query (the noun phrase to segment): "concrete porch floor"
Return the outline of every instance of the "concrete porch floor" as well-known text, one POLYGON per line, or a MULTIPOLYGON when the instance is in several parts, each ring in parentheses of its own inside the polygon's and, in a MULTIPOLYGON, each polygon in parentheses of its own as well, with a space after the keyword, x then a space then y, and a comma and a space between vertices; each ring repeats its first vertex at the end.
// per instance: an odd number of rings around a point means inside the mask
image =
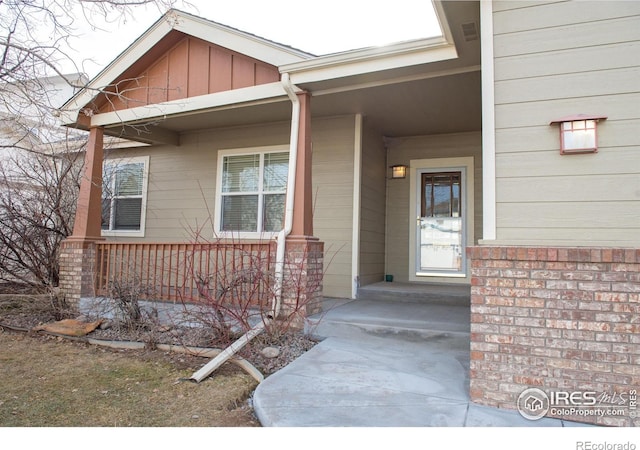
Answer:
POLYGON ((413 286, 403 287, 393 282, 396 295, 381 285, 377 294, 365 293, 357 300, 326 299, 324 312, 310 318, 308 332, 323 340, 311 350, 283 369, 265 379, 256 389, 253 399, 254 410, 263 426, 272 427, 490 427, 544 427, 583 426, 576 423, 546 418, 536 421, 527 420, 516 411, 485 407, 469 402, 469 296, 457 295, 433 289, 427 294, 413 286), (416 301, 413 290, 428 300, 416 301))

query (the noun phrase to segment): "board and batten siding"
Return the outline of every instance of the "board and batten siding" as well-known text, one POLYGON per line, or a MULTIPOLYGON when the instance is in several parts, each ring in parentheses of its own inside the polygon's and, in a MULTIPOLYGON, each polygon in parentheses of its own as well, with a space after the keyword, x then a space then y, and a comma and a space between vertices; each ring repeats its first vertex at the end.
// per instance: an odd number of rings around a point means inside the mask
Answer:
MULTIPOLYGON (((473 240, 467 245, 474 245, 482 236, 482 170, 481 161, 482 139, 480 131, 460 133, 411 137, 395 139, 388 143, 387 157, 388 165, 401 164, 409 165, 411 160, 470 157, 474 157, 474 221, 473 240)), ((389 179, 387 193, 387 234, 386 245, 387 259, 386 263, 387 273, 394 276, 394 281, 407 282, 410 278, 410 225, 409 220, 415 220, 410 213, 410 192, 411 186, 410 177, 403 179, 389 179)), ((428 281, 452 282, 448 279, 438 279, 431 277, 428 281)))
MULTIPOLYGON (((149 176, 145 234, 144 238, 109 237, 111 241, 188 242, 197 236, 205 240, 213 238, 218 150, 261 147, 288 144, 290 136, 290 122, 283 122, 247 127, 236 127, 185 133, 180 146, 159 146, 107 151, 107 158, 123 158, 149 155, 149 176)), ((325 267, 324 294, 328 296, 351 297, 351 263, 354 121, 352 116, 313 120, 312 125, 313 157, 314 233, 325 245, 325 267)))
POLYGON ((640 246, 640 94, 640 2, 617 1, 613 2, 586 1, 540 2, 501 1, 493 3, 496 166, 497 242, 523 245, 640 246), (549 123, 561 117, 580 113, 605 115, 609 118, 598 123, 598 153, 560 156, 558 126, 549 123))

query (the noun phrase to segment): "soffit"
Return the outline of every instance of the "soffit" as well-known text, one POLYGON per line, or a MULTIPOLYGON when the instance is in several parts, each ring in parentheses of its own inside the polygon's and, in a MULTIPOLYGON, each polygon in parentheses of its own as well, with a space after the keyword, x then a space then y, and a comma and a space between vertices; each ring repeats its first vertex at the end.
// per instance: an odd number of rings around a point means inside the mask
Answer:
MULTIPOLYGON (((389 137, 448 133, 481 130, 481 83, 479 70, 427 79, 415 80, 397 84, 372 87, 311 97, 312 116, 316 118, 350 114, 362 114, 367 122, 376 128, 382 134, 389 137)), ((186 132, 216 127, 226 127, 285 121, 290 120, 291 104, 287 98, 267 104, 237 107, 181 117, 171 118, 164 121, 159 126, 177 132, 186 132)))

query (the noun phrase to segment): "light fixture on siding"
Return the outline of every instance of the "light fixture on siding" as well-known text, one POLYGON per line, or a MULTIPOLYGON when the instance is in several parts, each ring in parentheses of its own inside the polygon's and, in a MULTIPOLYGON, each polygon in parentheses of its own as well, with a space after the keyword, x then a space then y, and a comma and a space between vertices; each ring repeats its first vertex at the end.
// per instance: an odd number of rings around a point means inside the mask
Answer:
POLYGON ((577 114, 558 119, 551 122, 550 125, 559 124, 560 138, 560 154, 571 154, 594 153, 598 151, 597 140, 597 123, 607 118, 606 116, 598 115, 577 114))
POLYGON ((391 165, 392 173, 392 179, 402 179, 406 177, 407 166, 405 165, 393 165, 392 167, 391 165))

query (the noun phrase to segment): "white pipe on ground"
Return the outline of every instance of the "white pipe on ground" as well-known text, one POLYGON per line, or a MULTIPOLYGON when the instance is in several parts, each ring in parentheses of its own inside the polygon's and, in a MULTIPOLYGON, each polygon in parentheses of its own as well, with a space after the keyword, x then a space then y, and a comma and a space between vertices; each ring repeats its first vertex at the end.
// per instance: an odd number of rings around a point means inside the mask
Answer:
POLYGON ((252 339, 263 332, 268 321, 260 323, 251 329, 204 366, 192 375, 189 379, 198 382, 200 382, 233 356, 252 339))

